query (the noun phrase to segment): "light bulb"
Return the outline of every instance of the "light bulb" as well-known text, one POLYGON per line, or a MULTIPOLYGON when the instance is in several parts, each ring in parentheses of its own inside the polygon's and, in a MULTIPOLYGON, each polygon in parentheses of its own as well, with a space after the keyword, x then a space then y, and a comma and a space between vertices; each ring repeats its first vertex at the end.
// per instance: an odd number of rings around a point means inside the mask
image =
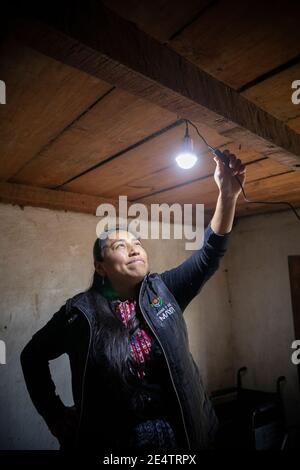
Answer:
POLYGON ((195 164, 197 160, 197 156, 195 154, 188 152, 182 152, 184 153, 180 153, 176 158, 176 161, 179 167, 183 169, 188 169, 192 168, 195 164))
POLYGON ((193 141, 189 135, 188 128, 188 123, 186 120, 186 129, 185 134, 181 148, 181 151, 176 158, 176 161, 179 167, 183 169, 189 169, 193 167, 198 159, 194 152, 193 147, 193 141))

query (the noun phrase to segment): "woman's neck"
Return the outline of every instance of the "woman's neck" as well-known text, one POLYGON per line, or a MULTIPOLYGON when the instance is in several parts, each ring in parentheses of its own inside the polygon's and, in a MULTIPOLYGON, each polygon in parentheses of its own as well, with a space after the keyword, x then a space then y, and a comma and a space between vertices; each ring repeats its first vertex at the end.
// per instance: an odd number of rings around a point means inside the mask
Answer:
POLYGON ((138 294, 138 285, 133 285, 135 286, 126 286, 122 287, 118 286, 117 290, 115 287, 115 289, 119 296, 120 300, 135 299, 137 298, 138 294))
POLYGON ((117 291, 119 295, 119 299, 123 301, 129 299, 136 299, 137 297, 137 293, 136 288, 132 289, 127 289, 121 290, 123 289, 117 291))

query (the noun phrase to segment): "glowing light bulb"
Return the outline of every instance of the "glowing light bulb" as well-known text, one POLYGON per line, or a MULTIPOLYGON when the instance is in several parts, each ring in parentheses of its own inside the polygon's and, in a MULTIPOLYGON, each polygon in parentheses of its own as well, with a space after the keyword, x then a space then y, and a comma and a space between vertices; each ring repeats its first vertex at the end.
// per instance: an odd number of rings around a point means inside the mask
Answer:
POLYGON ((176 161, 179 167, 183 169, 189 169, 193 167, 198 159, 193 150, 193 141, 189 135, 188 130, 188 125, 186 122, 186 130, 181 149, 181 151, 176 158, 176 161))
POLYGON ((192 153, 188 152, 182 152, 184 153, 180 153, 176 158, 176 161, 179 167, 183 169, 189 169, 193 167, 198 159, 196 155, 192 153))

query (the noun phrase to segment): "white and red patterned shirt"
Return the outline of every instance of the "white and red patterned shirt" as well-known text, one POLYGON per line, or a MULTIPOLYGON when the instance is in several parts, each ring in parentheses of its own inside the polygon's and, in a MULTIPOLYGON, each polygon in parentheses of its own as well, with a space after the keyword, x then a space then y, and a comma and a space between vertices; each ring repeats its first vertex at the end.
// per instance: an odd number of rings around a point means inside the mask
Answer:
MULTIPOLYGON (((133 359, 138 363, 140 369, 138 373, 139 378, 144 378, 145 374, 145 364, 148 357, 151 351, 152 340, 150 334, 146 325, 145 326, 137 328, 130 338, 130 348, 133 359)), ((126 327, 130 319, 136 316, 136 300, 130 300, 122 301, 118 300, 113 302, 114 307, 115 311, 120 318, 126 327)))

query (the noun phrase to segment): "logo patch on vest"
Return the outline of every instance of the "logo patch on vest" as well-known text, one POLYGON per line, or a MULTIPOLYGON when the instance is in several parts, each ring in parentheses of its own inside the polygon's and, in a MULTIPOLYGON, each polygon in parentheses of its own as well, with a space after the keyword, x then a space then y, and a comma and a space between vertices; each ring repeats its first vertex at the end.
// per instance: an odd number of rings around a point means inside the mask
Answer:
POLYGON ((151 301, 151 305, 155 308, 157 317, 162 321, 166 320, 167 318, 175 313, 175 309, 173 305, 170 303, 165 304, 163 299, 160 297, 156 298, 155 298, 151 301))
POLYGON ((162 307, 164 302, 162 298, 161 297, 157 297, 157 298, 152 299, 151 304, 151 306, 158 310, 159 309, 162 307))

